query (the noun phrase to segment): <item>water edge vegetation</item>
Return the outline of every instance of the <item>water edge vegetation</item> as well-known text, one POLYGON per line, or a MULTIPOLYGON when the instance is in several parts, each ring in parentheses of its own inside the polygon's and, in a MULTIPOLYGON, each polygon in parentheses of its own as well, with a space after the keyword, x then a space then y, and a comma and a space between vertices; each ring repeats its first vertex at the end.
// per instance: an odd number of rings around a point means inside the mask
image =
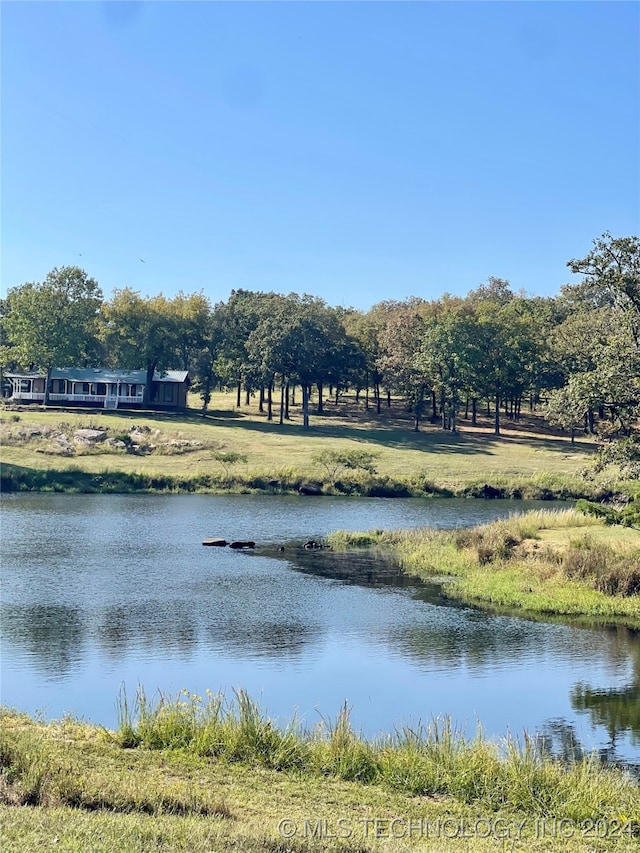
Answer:
POLYGON ((213 693, 201 698, 186 691, 174 698, 159 695, 149 700, 140 689, 132 708, 123 692, 119 697, 120 725, 115 732, 70 719, 45 724, 4 708, 1 715, 0 779, 3 849, 15 851, 60 849, 101 851, 202 850, 278 853, 331 850, 353 853, 415 850, 484 853, 507 841, 509 850, 560 850, 578 853, 594 850, 628 853, 640 835, 640 787, 620 769, 604 767, 591 757, 563 763, 544 752, 535 738, 510 736, 501 743, 489 742, 480 732, 471 740, 456 731, 447 718, 366 741, 352 730, 346 705, 333 721, 323 721, 310 732, 293 722, 284 727, 267 717, 243 690, 230 702, 213 693))
POLYGON ((593 617, 601 620, 624 619, 640 626, 640 532, 634 528, 608 526, 595 516, 570 509, 558 511, 535 510, 475 527, 452 530, 419 529, 385 531, 380 529, 362 533, 337 531, 329 535, 328 542, 333 548, 375 547, 391 551, 405 571, 423 579, 450 576, 443 586, 445 594, 458 599, 537 613, 593 617))

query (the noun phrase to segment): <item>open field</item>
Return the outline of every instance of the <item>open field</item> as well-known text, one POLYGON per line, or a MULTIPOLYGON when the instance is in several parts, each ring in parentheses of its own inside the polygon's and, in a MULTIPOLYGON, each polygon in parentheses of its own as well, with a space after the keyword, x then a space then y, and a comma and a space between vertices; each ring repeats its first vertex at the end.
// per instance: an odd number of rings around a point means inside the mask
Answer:
POLYGON ((459 433, 454 435, 426 422, 418 433, 412 431, 410 417, 396 402, 391 410, 383 408, 380 417, 352 401, 335 408, 333 403, 325 403, 326 414, 312 416, 310 431, 303 431, 297 407, 293 409, 293 420, 281 426, 257 412, 256 404, 235 410, 233 395, 217 394, 205 419, 195 409, 179 414, 59 410, 23 407, 21 411, 4 411, 0 428, 5 473, 22 474, 25 484, 31 471, 51 472, 34 487, 55 489, 56 472, 68 473, 60 479, 59 490, 66 490, 80 471, 91 477, 76 477, 76 490, 98 491, 106 487, 95 475, 113 479, 118 472, 125 477, 110 490, 152 489, 214 491, 294 491, 306 480, 318 481, 330 493, 421 495, 434 493, 483 495, 482 487, 487 484, 509 497, 595 496, 616 486, 602 479, 587 482, 579 477, 595 448, 591 439, 579 438, 573 447, 567 436, 543 428, 540 416, 527 416, 518 424, 506 422, 502 436, 494 437, 489 419, 481 419, 475 429, 462 419, 459 433), (374 454, 375 476, 361 471, 341 471, 338 484, 316 457, 330 451, 358 450, 374 454), (90 445, 74 442, 73 433, 81 426, 106 430, 109 437, 127 437, 133 430, 140 444, 116 447, 103 442, 90 445), (242 458, 228 465, 221 458, 233 453, 242 458), (125 482, 136 475, 146 479, 146 483, 125 482))
POLYGON ((432 853, 488 853, 492 851, 565 851, 569 853, 628 853, 637 846, 640 829, 640 788, 620 771, 604 769, 588 759, 568 767, 540 755, 532 743, 511 741, 500 747, 480 738, 465 742, 443 723, 422 733, 406 733, 376 742, 363 742, 340 716, 330 731, 303 736, 274 725, 245 698, 243 706, 221 720, 214 697, 204 701, 187 694, 151 710, 130 727, 111 732, 71 720, 41 724, 13 712, 2 711, 0 801, 2 850, 14 853, 37 851, 193 851, 287 853, 338 851, 346 853, 425 851, 432 853))

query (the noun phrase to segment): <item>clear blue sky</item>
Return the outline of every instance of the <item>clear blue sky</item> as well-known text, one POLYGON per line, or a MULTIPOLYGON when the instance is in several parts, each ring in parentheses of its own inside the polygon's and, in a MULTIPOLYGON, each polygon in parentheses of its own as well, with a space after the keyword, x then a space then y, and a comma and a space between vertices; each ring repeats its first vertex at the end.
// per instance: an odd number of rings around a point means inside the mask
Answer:
POLYGON ((308 292, 329 302, 365 308, 382 299, 465 293, 492 275, 509 279, 515 289, 551 295, 572 278, 565 261, 588 253, 592 240, 606 230, 619 237, 640 232, 640 5, 629 2, 2 2, 2 289, 43 278, 52 267, 77 263, 99 281, 107 297, 114 288, 129 286, 146 294, 203 291, 215 302, 227 298, 232 288, 308 292))

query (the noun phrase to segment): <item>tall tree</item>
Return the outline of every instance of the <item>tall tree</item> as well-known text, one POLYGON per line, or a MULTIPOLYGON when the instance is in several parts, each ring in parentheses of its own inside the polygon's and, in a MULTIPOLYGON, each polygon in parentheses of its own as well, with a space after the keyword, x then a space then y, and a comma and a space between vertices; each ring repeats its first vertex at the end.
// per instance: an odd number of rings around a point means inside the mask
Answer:
POLYGON ((591 252, 584 259, 572 259, 567 264, 571 271, 583 275, 582 289, 592 293, 597 300, 603 295, 626 316, 636 345, 640 347, 640 239, 636 236, 613 238, 609 232, 605 232, 602 236, 594 240, 591 252))
POLYGON ((103 297, 98 283, 79 267, 68 266, 51 270, 42 283, 27 283, 9 290, 7 294, 3 324, 11 357, 22 368, 33 368, 46 371, 45 404, 49 398, 51 369, 55 366, 87 366, 96 360, 100 351, 97 333, 97 320, 103 297))
POLYGON ((452 432, 457 432, 457 423, 456 419, 459 399, 461 391, 469 388, 471 382, 473 354, 472 344, 474 329, 473 319, 461 300, 446 297, 433 305, 431 314, 426 321, 424 333, 416 363, 429 378, 431 387, 440 399, 442 429, 450 423, 452 432))
POLYGON ((380 337, 381 354, 378 360, 379 370, 385 375, 396 390, 403 394, 414 417, 414 430, 418 431, 425 404, 425 397, 431 386, 432 378, 425 370, 425 365, 421 355, 421 348, 425 332, 425 319, 424 314, 426 303, 418 298, 412 298, 403 302, 386 302, 374 307, 385 318, 380 337))
POLYGON ((181 366, 185 370, 191 371, 198 355, 208 337, 209 323, 212 308, 208 297, 202 292, 187 295, 180 291, 169 303, 169 308, 175 323, 176 345, 177 349, 173 367, 181 366))
POLYGON ((572 272, 583 274, 583 279, 578 285, 569 285, 562 289, 562 298, 574 311, 558 330, 560 341, 565 341, 565 350, 573 354, 573 362, 570 366, 569 386, 595 388, 598 394, 597 404, 602 418, 599 428, 600 434, 608 440, 616 441, 615 434, 630 435, 640 414, 640 239, 636 237, 614 238, 606 231, 602 236, 593 241, 593 249, 585 258, 569 260, 568 265, 572 272), (582 377, 582 382, 576 382, 576 373, 582 377), (584 332, 580 335, 575 334, 578 329, 584 332))
POLYGON ((236 385, 236 405, 240 408, 242 385, 248 390, 252 390, 260 379, 255 372, 255 367, 247 351, 246 344, 251 334, 268 313, 270 305, 277 304, 285 297, 272 293, 255 292, 240 289, 232 291, 227 302, 216 305, 215 310, 223 334, 218 359, 218 370, 221 377, 229 386, 236 385))
POLYGON ((213 388, 223 377, 225 365, 220 361, 224 337, 223 318, 221 312, 212 309, 202 320, 199 329, 199 342, 195 353, 191 352, 189 364, 193 372, 191 389, 200 394, 203 403, 202 414, 204 418, 211 399, 213 388))
POLYGON ((129 288, 115 290, 112 299, 102 306, 100 334, 106 348, 111 366, 129 369, 143 369, 147 372, 142 405, 149 405, 154 371, 175 367, 174 361, 179 339, 175 313, 170 302, 162 294, 147 298, 129 288))

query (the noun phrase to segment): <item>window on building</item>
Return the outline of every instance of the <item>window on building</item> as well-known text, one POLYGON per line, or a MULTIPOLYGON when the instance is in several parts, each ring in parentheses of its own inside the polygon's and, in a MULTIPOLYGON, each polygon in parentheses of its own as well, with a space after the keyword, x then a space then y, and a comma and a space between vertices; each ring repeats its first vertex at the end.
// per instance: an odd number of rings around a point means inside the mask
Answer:
POLYGON ((102 395, 100 396, 106 395, 107 391, 107 388, 106 383, 97 383, 96 387, 96 391, 97 395, 102 395))
POLYGON ((174 388, 173 384, 167 383, 163 383, 163 402, 174 402, 174 388))

